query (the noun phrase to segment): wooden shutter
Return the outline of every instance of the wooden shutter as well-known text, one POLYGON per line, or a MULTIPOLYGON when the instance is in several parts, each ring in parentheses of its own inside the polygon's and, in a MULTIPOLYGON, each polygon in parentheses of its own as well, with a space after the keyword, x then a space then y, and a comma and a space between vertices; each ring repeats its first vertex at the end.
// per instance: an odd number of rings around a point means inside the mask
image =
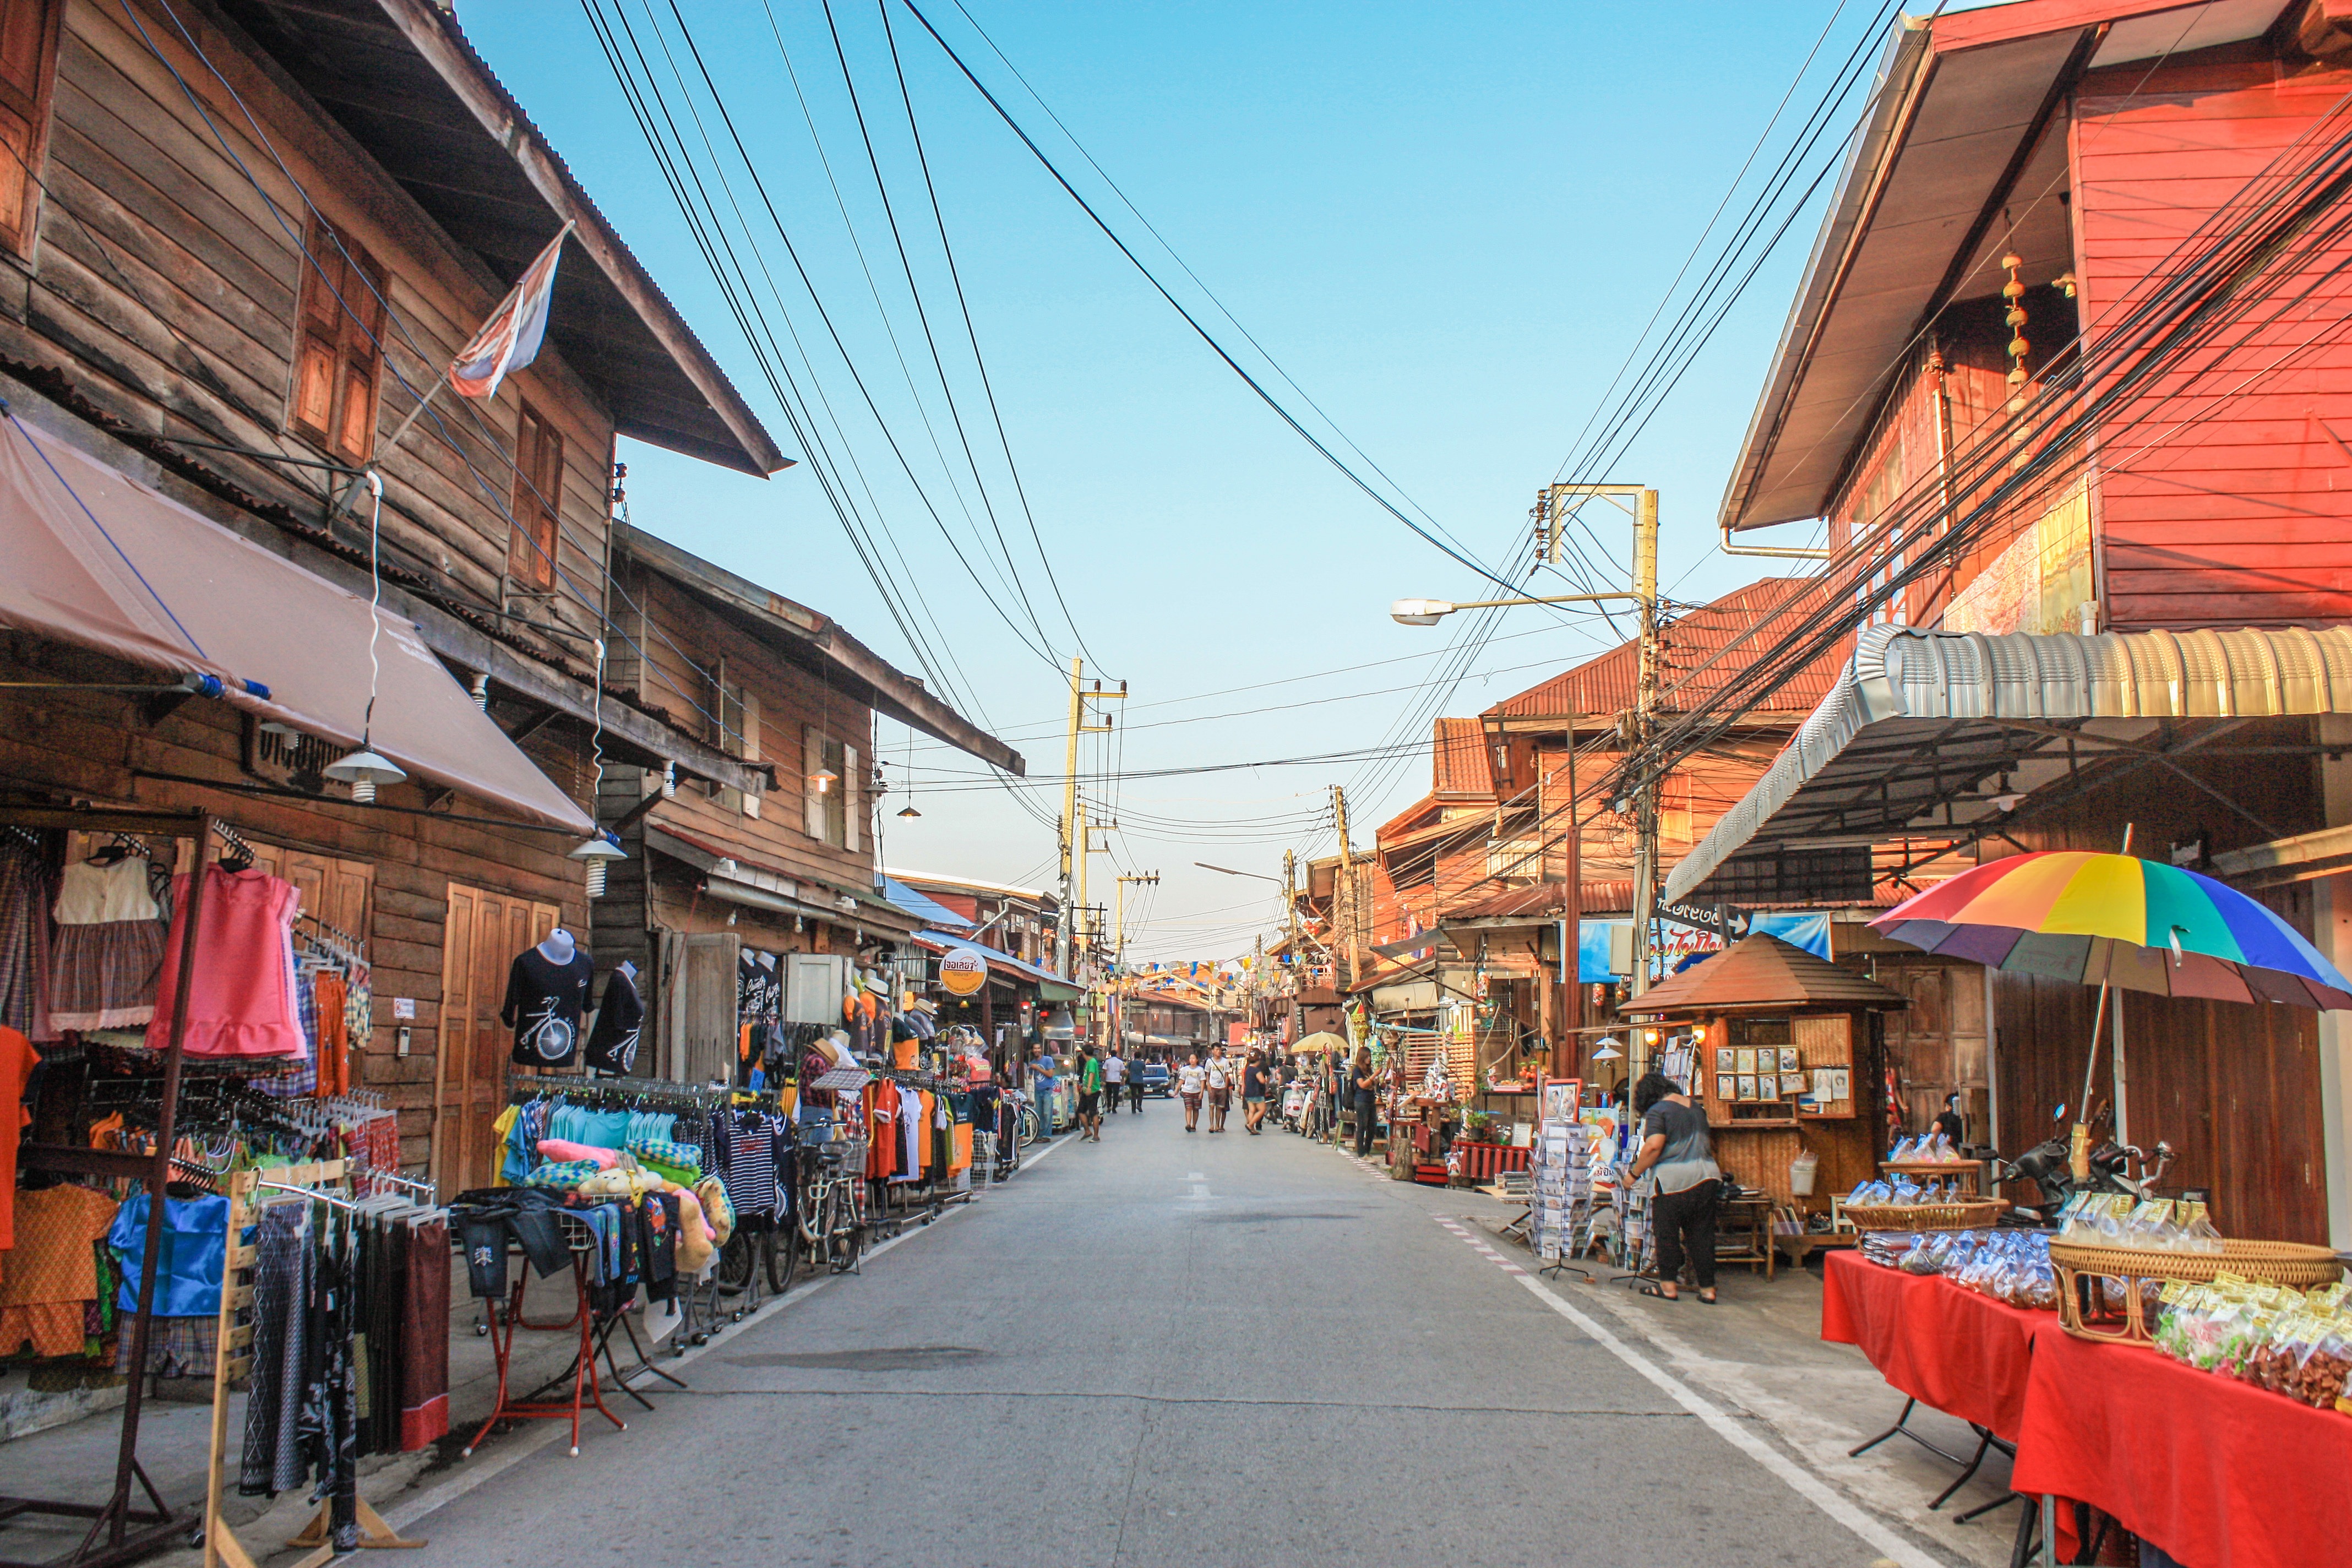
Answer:
MULTIPOLYGON (((761 759, 761 710, 759 698, 747 687, 738 689, 740 696, 740 731, 738 754, 748 763, 757 763, 761 759)), ((736 797, 742 814, 757 819, 761 813, 761 799, 757 793, 751 791, 736 791, 736 797)))
POLYGON ((514 522, 509 558, 509 574, 518 582, 541 591, 553 588, 559 539, 558 524, 562 471, 562 437, 528 403, 522 408, 516 444, 514 484, 510 509, 514 522))
POLYGON ((822 768, 824 758, 824 740, 821 732, 813 726, 803 726, 803 762, 802 775, 804 812, 804 832, 813 841, 823 842, 825 837, 825 802, 816 786, 814 776, 822 768))
POLYGON ((294 384, 290 426, 299 434, 342 461, 362 467, 372 459, 378 412, 385 273, 362 247, 313 215, 310 225, 301 272, 296 333, 294 384))
POLYGON ((21 256, 31 252, 38 210, 38 173, 42 167, 54 79, 62 0, 0 0, 0 244, 21 256))
POLYGON ((862 839, 863 806, 866 794, 859 753, 856 748, 845 744, 839 787, 843 794, 844 826, 844 847, 852 851, 859 850, 862 839))

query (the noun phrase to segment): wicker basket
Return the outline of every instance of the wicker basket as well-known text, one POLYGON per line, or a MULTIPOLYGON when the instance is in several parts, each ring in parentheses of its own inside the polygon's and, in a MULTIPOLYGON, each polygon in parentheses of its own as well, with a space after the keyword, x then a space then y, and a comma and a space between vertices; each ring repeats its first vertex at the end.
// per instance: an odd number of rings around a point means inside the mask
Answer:
POLYGON ((2050 1247, 2051 1260, 2059 1277, 2061 1319, 2065 1331, 2080 1338, 2105 1342, 2151 1343, 2151 1326, 2145 1319, 2142 1284, 2147 1281, 2210 1282, 2221 1272, 2302 1289, 2336 1282, 2343 1270, 2334 1253, 2323 1247, 2272 1241, 2227 1239, 2221 1253, 2178 1252, 2053 1240, 2050 1247), (2124 1307, 2120 1312, 2087 1304, 2105 1278, 2123 1280, 2124 1307))
POLYGON ((1984 1229, 1992 1227, 2006 1205, 1997 1200, 1981 1199, 1934 1204, 1894 1205, 1844 1205, 1840 1212, 1860 1230, 1876 1232, 1916 1232, 1984 1229))

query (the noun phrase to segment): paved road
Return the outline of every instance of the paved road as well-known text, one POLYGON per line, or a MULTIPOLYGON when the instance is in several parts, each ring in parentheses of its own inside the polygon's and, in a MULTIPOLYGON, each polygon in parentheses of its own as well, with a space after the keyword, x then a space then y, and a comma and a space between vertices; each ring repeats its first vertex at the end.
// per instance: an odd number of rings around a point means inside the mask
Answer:
POLYGON ((1286 1134, 1184 1134, 1177 1110, 1157 1101, 1144 1117, 1111 1120, 1100 1146, 1065 1142, 1006 1187, 875 1258, 862 1278, 833 1281, 723 1337, 684 1370, 694 1389, 586 1437, 576 1459, 553 1445, 414 1524, 431 1542, 405 1564, 583 1564, 614 1560, 839 1566, 1420 1563, 1870 1566, 1888 1544, 1865 1541, 1437 1219, 1446 1204, 1286 1134))

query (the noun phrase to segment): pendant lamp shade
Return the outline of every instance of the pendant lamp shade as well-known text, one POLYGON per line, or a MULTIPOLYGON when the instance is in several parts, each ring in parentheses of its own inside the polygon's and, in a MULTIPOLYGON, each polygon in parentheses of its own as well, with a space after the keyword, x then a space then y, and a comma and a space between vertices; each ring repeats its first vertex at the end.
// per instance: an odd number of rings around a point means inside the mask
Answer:
POLYGON ((362 748, 326 765, 321 771, 324 777, 351 784, 352 801, 361 804, 373 804, 379 785, 396 784, 405 779, 407 773, 390 760, 374 752, 363 739, 362 748))
POLYGON ((592 899, 602 897, 606 888, 607 868, 612 861, 627 858, 625 853, 609 835, 601 831, 583 841, 569 853, 568 858, 583 862, 586 868, 586 895, 592 899))

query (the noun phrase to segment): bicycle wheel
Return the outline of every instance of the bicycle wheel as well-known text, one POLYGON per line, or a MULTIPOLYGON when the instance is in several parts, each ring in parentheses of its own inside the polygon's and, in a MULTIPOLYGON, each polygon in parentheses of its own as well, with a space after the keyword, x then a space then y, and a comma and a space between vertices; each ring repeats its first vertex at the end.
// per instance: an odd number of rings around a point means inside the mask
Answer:
POLYGON ((844 1183, 829 1185, 824 1201, 826 1251, 832 1271, 838 1273, 855 1268, 862 1248, 863 1228, 857 1222, 851 1196, 844 1183))
POLYGON ((800 1243, 796 1226, 785 1226, 769 1235, 762 1251, 767 1283, 772 1293, 781 1297, 789 1291, 798 1273, 800 1243))
POLYGON ((1034 1106, 1024 1106, 1019 1112, 1016 1131, 1019 1146, 1025 1148, 1034 1143, 1040 1135, 1040 1123, 1038 1114, 1034 1106))
POLYGON ((718 1292, 722 1298, 740 1295, 751 1285, 756 1266, 755 1241, 751 1233, 739 1224, 721 1250, 714 1279, 718 1292))

